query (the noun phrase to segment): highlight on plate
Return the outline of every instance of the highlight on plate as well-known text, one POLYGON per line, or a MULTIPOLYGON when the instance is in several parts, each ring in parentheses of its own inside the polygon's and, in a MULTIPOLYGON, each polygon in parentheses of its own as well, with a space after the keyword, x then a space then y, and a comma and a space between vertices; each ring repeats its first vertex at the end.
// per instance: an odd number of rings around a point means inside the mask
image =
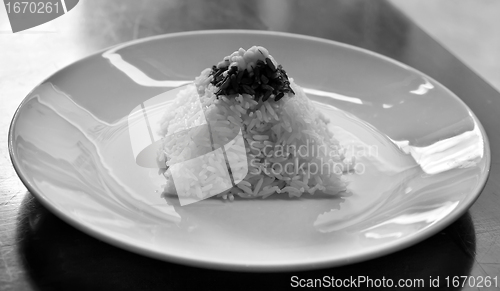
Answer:
POLYGON ((182 206, 214 196, 232 200, 236 197, 247 198, 266 198, 272 195, 286 195, 291 198, 318 193, 335 196, 346 190, 346 181, 342 176, 356 162, 345 158, 344 150, 327 127, 329 121, 316 108, 303 91, 269 53, 264 47, 254 46, 246 50, 241 48, 210 68, 204 69, 191 85, 185 86, 169 104, 161 108, 163 114, 160 121, 157 161, 166 181, 163 191, 164 196, 177 195, 182 206))

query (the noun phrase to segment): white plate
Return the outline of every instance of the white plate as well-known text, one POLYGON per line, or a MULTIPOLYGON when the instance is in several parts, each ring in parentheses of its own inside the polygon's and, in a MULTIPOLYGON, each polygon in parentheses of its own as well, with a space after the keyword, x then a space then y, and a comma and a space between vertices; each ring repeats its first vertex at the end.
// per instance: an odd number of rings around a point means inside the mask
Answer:
POLYGON ((93 55, 62 69, 33 90, 21 104, 13 119, 9 137, 10 154, 18 174, 30 191, 53 212, 79 229, 117 246, 155 258, 191 265, 230 270, 293 270, 336 266, 369 259, 393 252, 418 242, 438 232, 463 214, 479 195, 489 172, 490 152, 485 132, 476 117, 458 97, 431 78, 398 62, 369 51, 323 39, 284 33, 252 31, 204 31, 165 35, 127 43, 93 55), (210 199, 182 207, 174 202, 168 204, 156 191, 162 179, 154 171, 135 165, 128 134, 126 117, 134 107, 160 93, 190 81, 204 69, 240 47, 247 48, 253 45, 261 45, 267 48, 332 121, 350 131, 358 141, 377 148, 376 158, 364 159, 366 167, 363 173, 349 175, 351 196, 336 198, 305 196, 300 199, 274 197, 264 200, 239 200, 232 202, 210 199))

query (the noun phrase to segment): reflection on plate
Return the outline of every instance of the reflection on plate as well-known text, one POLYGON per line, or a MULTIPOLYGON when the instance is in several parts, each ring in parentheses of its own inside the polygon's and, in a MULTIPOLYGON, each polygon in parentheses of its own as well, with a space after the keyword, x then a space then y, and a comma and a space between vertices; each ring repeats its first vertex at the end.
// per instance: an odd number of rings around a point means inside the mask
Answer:
POLYGON ((303 269, 340 265, 368 259, 395 251, 420 241, 442 229, 463 214, 479 195, 487 177, 490 160, 490 151, 484 131, 473 113, 453 94, 434 80, 411 68, 371 52, 322 39, 282 33, 247 31, 207 31, 166 35, 124 44, 86 58, 58 72, 32 91, 22 103, 13 120, 9 138, 10 151, 15 168, 28 189, 51 210, 80 229, 113 244, 151 257, 199 266, 235 270, 270 270, 303 269), (176 198, 162 199, 158 190, 164 182, 155 170, 137 166, 131 149, 127 117, 133 108, 158 94, 189 82, 203 69, 220 59, 229 51, 256 44, 269 48, 330 121, 331 128, 346 147, 363 151, 357 160, 364 166, 348 176, 350 193, 342 197, 304 196, 300 200, 272 195, 269 199, 225 201, 213 198, 182 207, 176 198))

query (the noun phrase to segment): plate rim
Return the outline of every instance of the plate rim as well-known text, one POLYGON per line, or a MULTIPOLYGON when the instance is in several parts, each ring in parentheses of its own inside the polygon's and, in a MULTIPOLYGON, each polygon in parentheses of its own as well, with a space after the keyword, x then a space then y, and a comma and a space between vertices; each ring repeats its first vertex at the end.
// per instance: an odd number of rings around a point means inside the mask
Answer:
POLYGON ((133 40, 110 46, 87 55, 68 64, 50 75, 33 88, 23 99, 15 111, 8 129, 8 149, 11 162, 16 173, 29 192, 46 208, 52 213, 67 223, 86 234, 117 247, 158 260, 198 267, 228 271, 267 272, 300 271, 342 266, 362 262, 394 253, 418 243, 434 235, 450 225, 467 212, 481 194, 490 176, 491 164, 491 150, 487 134, 480 120, 465 102, 458 97, 455 93, 438 81, 424 73, 410 66, 382 54, 360 47, 336 41, 313 36, 294 33, 275 31, 234 29, 223 29, 219 30, 198 30, 161 34, 133 40), (425 77, 440 85, 448 94, 468 110, 478 127, 483 137, 485 169, 478 182, 476 191, 471 191, 467 198, 461 203, 462 207, 453 211, 440 220, 432 227, 427 229, 423 232, 409 235, 400 240, 393 241, 380 249, 365 251, 350 257, 337 259, 328 258, 312 262, 308 261, 293 263, 257 263, 251 264, 206 260, 169 253, 163 253, 130 243, 126 242, 79 222, 52 204, 42 193, 38 193, 23 173, 17 160, 13 147, 13 134, 15 125, 19 117, 20 111, 28 100, 31 92, 59 72, 80 62, 114 48, 122 48, 157 40, 185 36, 207 35, 208 34, 237 34, 266 35, 300 39, 327 44, 352 50, 370 55, 376 58, 381 59, 425 77))

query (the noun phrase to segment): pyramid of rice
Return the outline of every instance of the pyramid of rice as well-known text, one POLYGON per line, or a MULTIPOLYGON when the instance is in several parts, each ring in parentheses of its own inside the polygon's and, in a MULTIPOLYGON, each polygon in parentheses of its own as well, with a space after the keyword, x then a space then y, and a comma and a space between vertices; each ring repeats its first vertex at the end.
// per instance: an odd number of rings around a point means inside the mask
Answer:
POLYGON ((254 46, 247 50, 241 49, 226 57, 214 67, 205 69, 195 80, 194 84, 179 93, 172 107, 167 110, 161 121, 161 134, 165 136, 159 158, 168 170, 164 172, 167 182, 164 192, 192 198, 196 201, 216 195, 225 199, 233 200, 235 196, 246 198, 264 197, 287 194, 291 197, 299 197, 304 193, 313 194, 317 192, 334 195, 346 190, 346 185, 342 177, 344 162, 343 150, 327 126, 328 121, 315 107, 302 90, 274 59, 265 48, 254 46))

